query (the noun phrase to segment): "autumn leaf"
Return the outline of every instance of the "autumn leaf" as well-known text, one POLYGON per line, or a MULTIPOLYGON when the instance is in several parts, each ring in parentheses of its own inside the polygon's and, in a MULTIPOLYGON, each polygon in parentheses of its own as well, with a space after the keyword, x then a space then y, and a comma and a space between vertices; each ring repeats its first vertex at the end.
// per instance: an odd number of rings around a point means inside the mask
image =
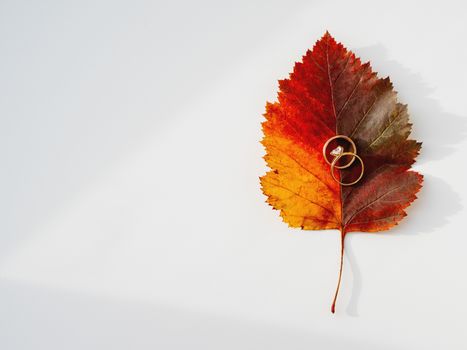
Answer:
MULTIPOLYGON (((406 215, 405 208, 415 200, 423 179, 421 174, 409 170, 420 150, 421 143, 409 139, 411 128, 406 105, 397 102, 397 97, 389 78, 381 79, 372 70, 369 63, 363 63, 327 32, 303 58, 302 62, 296 63, 289 79, 279 80, 278 102, 267 103, 263 128, 264 136, 262 143, 266 150, 265 159, 270 170, 260 180, 263 192, 267 197, 267 202, 275 209, 280 210, 280 215, 289 226, 310 230, 336 229, 340 231, 341 245, 340 272, 331 310, 334 314, 341 279, 345 237, 348 232, 376 232, 390 229, 406 215), (323 146, 327 140, 337 135, 345 135, 353 141, 365 167, 362 179, 352 186, 343 186, 331 176, 330 167, 323 154, 323 146)), ((347 169, 334 169, 338 181, 345 183, 352 182, 364 169, 355 160, 347 169)), ((338 146, 349 148, 349 146, 336 139, 332 148, 338 146)), ((345 163, 350 160, 340 159, 345 163)))

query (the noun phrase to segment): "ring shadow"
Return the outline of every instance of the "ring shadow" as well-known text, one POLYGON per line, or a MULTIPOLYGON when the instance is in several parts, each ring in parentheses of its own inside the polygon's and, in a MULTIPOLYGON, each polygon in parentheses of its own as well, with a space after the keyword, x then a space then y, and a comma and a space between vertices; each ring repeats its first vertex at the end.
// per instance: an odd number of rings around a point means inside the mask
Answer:
MULTIPOLYGON (((412 137, 423 142, 421 153, 417 163, 422 164, 433 161, 438 161, 455 152, 456 145, 466 138, 466 121, 464 117, 444 112, 437 101, 429 96, 433 90, 426 85, 420 75, 412 72, 396 61, 387 59, 387 50, 379 44, 357 50, 358 54, 365 58, 370 58, 378 63, 378 68, 385 73, 388 73, 395 82, 399 91, 399 100, 404 103, 408 103, 411 118, 414 123, 414 132, 412 137)), ((418 199, 407 210, 410 215, 410 219, 405 219, 389 232, 383 232, 377 234, 398 235, 430 233, 436 229, 445 226, 449 221, 449 217, 460 211, 462 207, 459 195, 452 188, 447 182, 440 178, 430 175, 424 175, 424 182, 422 190, 418 194, 418 199)), ((353 250, 351 237, 346 237, 345 254, 352 272, 353 281, 350 299, 346 311, 347 315, 358 317, 358 308, 362 287, 362 276, 353 250)), ((356 234, 369 234, 367 233, 351 233, 356 234)))

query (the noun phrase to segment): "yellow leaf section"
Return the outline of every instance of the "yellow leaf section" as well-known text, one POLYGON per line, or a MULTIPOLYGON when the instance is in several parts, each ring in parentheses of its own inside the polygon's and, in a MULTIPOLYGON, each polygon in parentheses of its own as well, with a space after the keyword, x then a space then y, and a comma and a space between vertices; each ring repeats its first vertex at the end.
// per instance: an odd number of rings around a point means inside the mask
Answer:
POLYGON ((288 139, 276 134, 266 136, 262 142, 266 149, 265 161, 272 170, 268 172, 260 179, 263 193, 267 196, 267 201, 273 208, 280 210, 280 214, 284 221, 291 227, 299 227, 307 230, 340 229, 342 216, 340 204, 340 187, 330 176, 328 164, 324 162, 322 154, 315 149, 303 144, 299 145, 288 139))

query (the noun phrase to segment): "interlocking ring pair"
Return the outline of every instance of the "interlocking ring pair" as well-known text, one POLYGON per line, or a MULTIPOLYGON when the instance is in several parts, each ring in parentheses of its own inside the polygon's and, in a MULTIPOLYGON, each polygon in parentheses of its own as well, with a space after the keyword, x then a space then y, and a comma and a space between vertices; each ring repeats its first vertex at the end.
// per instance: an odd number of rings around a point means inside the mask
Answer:
POLYGON ((356 146, 352 139, 344 135, 337 135, 327 140, 323 147, 323 155, 326 162, 331 166, 330 171, 332 176, 335 181, 344 186, 350 186, 355 184, 359 182, 363 176, 364 172, 364 165, 363 161, 361 157, 357 155, 357 151, 356 146), (344 183, 337 179, 334 173, 335 172, 335 168, 340 169, 344 169, 349 167, 356 159, 358 159, 361 164, 361 172, 358 178, 352 182, 348 183, 344 183), (330 152, 330 155, 334 156, 333 160, 329 161, 327 154, 327 149, 331 141, 335 140, 337 139, 343 139, 350 143, 352 151, 348 152, 344 152, 344 148, 340 145, 338 146, 330 152), (338 166, 337 163, 343 156, 352 156, 351 160, 346 164, 338 166))

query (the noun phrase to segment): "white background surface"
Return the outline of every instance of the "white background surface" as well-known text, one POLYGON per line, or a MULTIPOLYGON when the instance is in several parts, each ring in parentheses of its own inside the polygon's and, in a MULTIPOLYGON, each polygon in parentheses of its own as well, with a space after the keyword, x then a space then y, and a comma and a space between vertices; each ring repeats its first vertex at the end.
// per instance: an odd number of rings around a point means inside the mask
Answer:
POLYGON ((360 349, 467 349, 465 334, 467 305, 465 209, 467 194, 465 161, 467 54, 466 4, 461 1, 424 2, 322 1, 159 2, 155 1, 0 1, 0 349, 360 349), (425 175, 425 186, 402 225, 384 234, 353 234, 348 236, 342 289, 335 316, 329 311, 337 277, 339 257, 339 236, 337 231, 309 232, 287 229, 259 191, 258 177, 265 171, 260 126, 266 100, 275 100, 278 79, 282 78, 326 30, 367 61, 383 76, 391 76, 402 103, 408 103, 416 138, 425 143, 416 168, 425 175))

